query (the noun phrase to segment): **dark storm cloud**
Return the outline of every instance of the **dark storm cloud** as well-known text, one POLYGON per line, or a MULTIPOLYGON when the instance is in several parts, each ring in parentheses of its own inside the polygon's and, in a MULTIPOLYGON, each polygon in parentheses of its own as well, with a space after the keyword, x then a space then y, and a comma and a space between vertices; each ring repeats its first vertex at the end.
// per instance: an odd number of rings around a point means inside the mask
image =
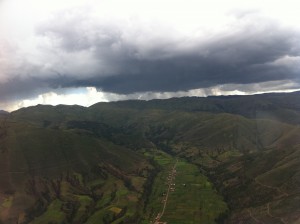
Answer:
MULTIPOLYGON (((280 80, 293 80, 298 81, 298 69, 288 64, 276 64, 275 61, 286 56, 294 57, 300 55, 299 44, 300 34, 296 31, 284 29, 271 22, 257 27, 257 23, 244 27, 236 32, 202 40, 192 39, 189 44, 193 47, 186 50, 184 46, 178 49, 178 46, 182 46, 188 40, 182 39, 167 41, 162 38, 147 40, 139 44, 133 39, 128 38, 127 30, 122 30, 118 27, 112 27, 93 25, 85 20, 80 21, 76 20, 76 25, 68 19, 67 24, 62 23, 58 26, 53 23, 47 25, 39 29, 40 34, 55 38, 60 49, 68 52, 89 50, 93 55, 104 66, 87 78, 82 70, 77 72, 82 74, 76 75, 74 79, 67 82, 61 82, 61 86, 71 87, 78 86, 96 86, 105 91, 120 93, 127 93, 149 91, 178 91, 231 83, 244 84, 280 80)), ((137 42, 141 39, 146 38, 144 34, 136 33, 137 42)))
POLYGON ((66 83, 71 81, 67 78, 60 75, 56 75, 51 78, 47 77, 48 78, 41 78, 34 76, 30 76, 25 78, 19 77, 15 77, 6 81, 5 83, 0 83, 0 101, 6 101, 15 100, 34 97, 40 94, 44 93, 48 91, 56 90, 56 92, 61 92, 60 88, 62 87, 61 83, 66 83))
POLYGON ((137 29, 131 30, 124 24, 118 25, 105 22, 99 24, 88 18, 84 14, 72 16, 61 14, 54 20, 37 28, 37 35, 49 41, 51 46, 41 48, 47 56, 48 51, 60 58, 63 54, 67 62, 57 63, 52 63, 51 71, 45 72, 45 68, 34 72, 38 75, 22 77, 22 69, 18 69, 21 79, 13 79, 6 83, 0 84, 0 93, 2 97, 23 94, 28 96, 43 89, 50 89, 64 87, 77 87, 94 86, 108 92, 121 93, 129 93, 151 91, 184 91, 197 88, 207 88, 218 85, 229 84, 240 84, 261 83, 271 81, 290 80, 294 82, 300 82, 299 75, 299 63, 292 63, 292 59, 299 61, 300 51, 300 32, 284 28, 269 21, 255 21, 237 29, 209 37, 193 38, 188 39, 184 37, 173 38, 167 31, 157 34, 137 29))

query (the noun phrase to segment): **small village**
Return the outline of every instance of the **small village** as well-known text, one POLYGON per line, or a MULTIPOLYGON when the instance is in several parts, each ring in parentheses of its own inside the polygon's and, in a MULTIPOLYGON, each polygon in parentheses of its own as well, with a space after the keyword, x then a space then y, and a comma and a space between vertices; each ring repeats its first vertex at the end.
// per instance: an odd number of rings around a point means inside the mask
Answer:
POLYGON ((176 188, 174 187, 176 186, 175 182, 176 174, 177 174, 176 167, 178 161, 178 159, 169 173, 166 179, 165 185, 166 183, 167 187, 167 191, 164 193, 163 194, 163 198, 161 202, 162 202, 163 206, 162 211, 158 213, 155 219, 151 224, 167 224, 167 222, 161 221, 162 216, 163 217, 167 204, 167 203, 169 196, 170 192, 174 192, 176 188))

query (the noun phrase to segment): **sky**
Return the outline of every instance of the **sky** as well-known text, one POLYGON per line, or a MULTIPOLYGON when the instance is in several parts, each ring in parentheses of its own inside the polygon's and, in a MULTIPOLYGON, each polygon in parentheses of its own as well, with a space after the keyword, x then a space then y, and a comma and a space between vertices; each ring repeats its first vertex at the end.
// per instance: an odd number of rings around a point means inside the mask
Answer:
POLYGON ((269 92, 295 91, 300 89, 300 2, 296 0, 279 1, 275 0, 171 0, 63 0, 0 0, 0 109, 11 111, 23 107, 39 104, 76 104, 86 106, 102 101, 110 101, 132 99, 147 99, 192 96, 225 95, 238 94, 242 95, 269 92))

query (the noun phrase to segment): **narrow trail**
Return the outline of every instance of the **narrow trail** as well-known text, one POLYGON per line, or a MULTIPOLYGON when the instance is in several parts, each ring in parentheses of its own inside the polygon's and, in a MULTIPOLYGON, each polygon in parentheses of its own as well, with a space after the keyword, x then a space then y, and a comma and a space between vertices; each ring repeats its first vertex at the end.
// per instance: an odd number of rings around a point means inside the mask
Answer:
MULTIPOLYGON (((284 196, 285 197, 289 196, 289 194, 283 191, 278 187, 276 187, 264 184, 257 180, 257 178, 254 179, 255 183, 256 183, 261 186, 271 189, 275 190, 279 193, 281 194, 280 197, 284 196)), ((277 217, 271 214, 270 203, 271 202, 267 203, 267 212, 268 216, 271 216, 269 217, 274 218, 279 220, 284 224, 288 224, 282 219, 284 218, 278 217, 277 217)))
MULTIPOLYGON (((268 216, 270 216, 272 218, 279 220, 284 224, 289 224, 282 219, 283 218, 277 217, 271 214, 270 203, 267 203, 267 212, 268 216)), ((250 217, 257 223, 264 224, 265 224, 264 222, 259 220, 255 217, 253 215, 250 209, 247 209, 248 212, 250 217)))
POLYGON ((255 217, 253 215, 250 209, 247 209, 248 212, 250 217, 257 223, 261 224, 265 224, 265 223, 259 220, 255 217))
POLYGON ((275 190, 282 194, 284 196, 289 196, 289 194, 283 191, 278 187, 276 187, 264 184, 258 181, 256 177, 254 180, 256 184, 257 182, 257 184, 267 188, 275 190))
POLYGON ((277 219, 279 219, 283 224, 287 224, 282 218, 274 216, 273 214, 272 216, 270 209, 271 211, 270 207, 270 203, 268 203, 267 206, 267 214, 271 217, 277 219))
MULTIPOLYGON (((257 178, 254 179, 254 180, 256 184, 257 184, 263 187, 275 190, 279 193, 281 194, 280 197, 284 196, 285 197, 289 196, 289 194, 283 191, 278 187, 276 187, 264 184, 257 180, 257 178)), ((280 217, 277 217, 271 214, 270 202, 268 203, 267 204, 267 215, 271 217, 272 218, 279 220, 284 224, 288 224, 280 217)), ((258 223, 263 223, 261 224, 265 223, 261 221, 254 217, 250 209, 247 209, 249 213, 249 216, 258 223)))

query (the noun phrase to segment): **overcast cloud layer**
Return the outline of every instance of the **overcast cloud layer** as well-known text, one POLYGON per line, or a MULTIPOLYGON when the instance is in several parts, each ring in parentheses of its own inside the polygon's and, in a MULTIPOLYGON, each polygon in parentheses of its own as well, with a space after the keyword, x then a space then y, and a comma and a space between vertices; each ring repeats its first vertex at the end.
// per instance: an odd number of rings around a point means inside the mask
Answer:
POLYGON ((93 1, 76 1, 62 5, 44 1, 44 6, 36 1, 29 1, 25 4, 18 0, 2 1, 0 28, 0 101, 5 103, 37 97, 41 93, 53 92, 62 95, 67 88, 95 87, 100 91, 120 94, 122 100, 125 95, 136 96, 140 93, 158 93, 187 92, 196 89, 203 89, 207 91, 218 86, 225 91, 262 92, 269 89, 277 90, 296 89, 300 87, 300 30, 294 17, 297 1, 283 2, 283 6, 290 5, 291 11, 286 12, 287 8, 282 8, 282 15, 279 5, 270 1, 267 5, 240 6, 236 1, 227 1, 218 7, 215 1, 211 3, 191 1, 191 5, 182 1, 173 1, 168 4, 160 4, 160 1, 145 1, 145 5, 132 9, 129 4, 142 4, 134 1, 128 1, 128 5, 119 5, 122 1, 103 1, 97 4, 93 1), (289 21, 282 19, 290 13, 289 21), (270 11, 265 10, 273 7, 278 7, 270 11), (12 17, 19 14, 20 19, 12 17))

